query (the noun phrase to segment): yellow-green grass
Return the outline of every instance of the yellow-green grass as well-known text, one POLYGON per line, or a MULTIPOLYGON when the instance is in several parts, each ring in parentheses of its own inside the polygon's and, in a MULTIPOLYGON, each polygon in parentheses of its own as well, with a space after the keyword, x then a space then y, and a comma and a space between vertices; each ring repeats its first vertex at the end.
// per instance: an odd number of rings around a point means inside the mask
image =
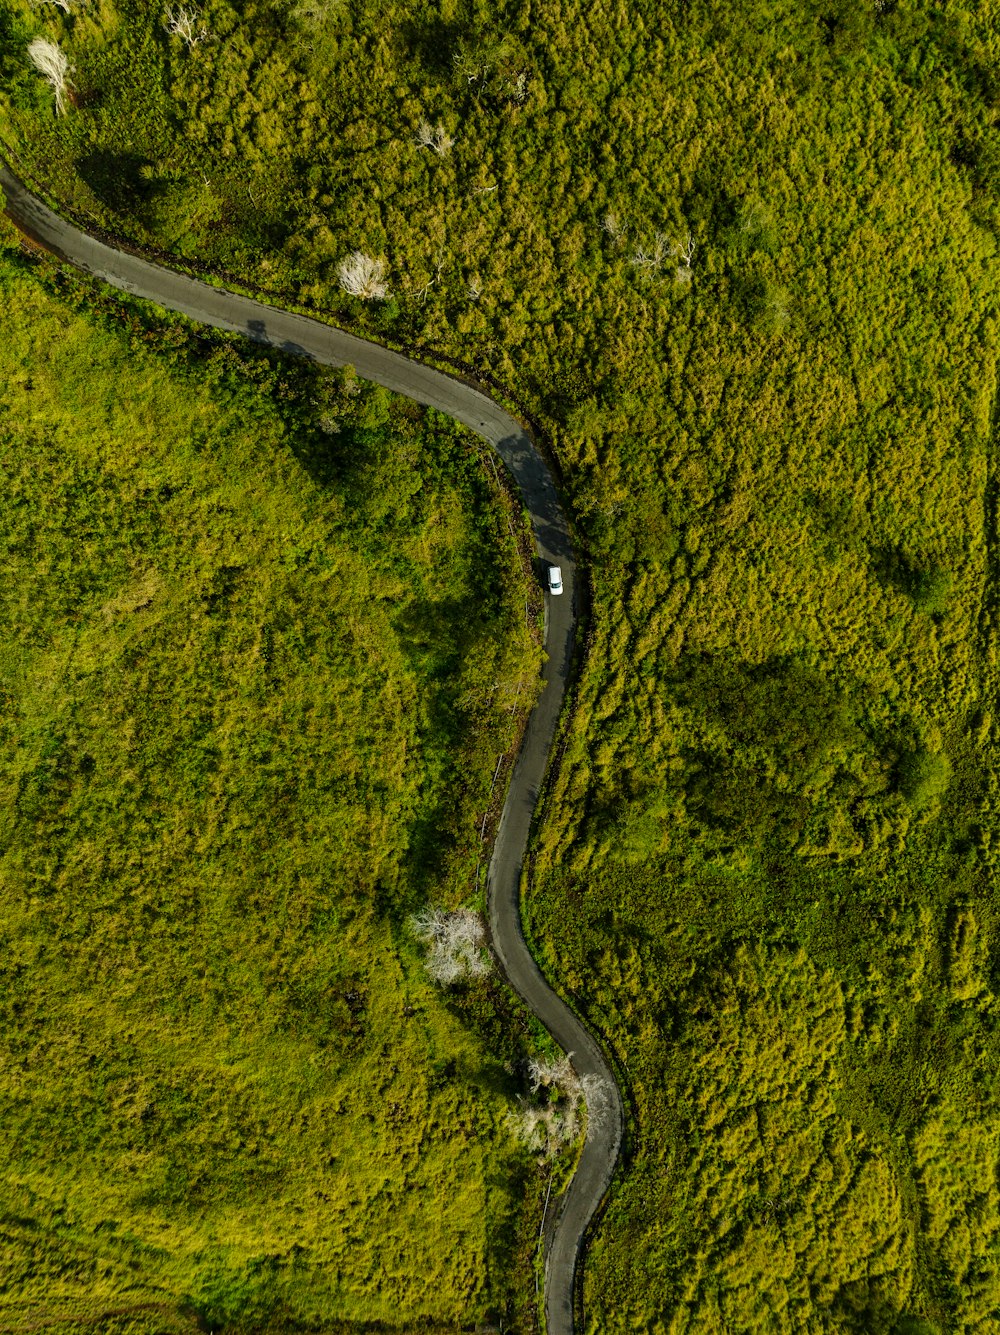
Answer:
POLYGON ((633 1161, 591 1250, 585 1301, 595 1331, 628 1331, 990 1331, 1000 1302, 995 1071, 998 811, 994 417, 998 314, 1000 28, 994 3, 578 3, 485 8, 364 3, 232 9, 214 0, 201 11, 217 39, 189 52, 165 35, 157 6, 93 6, 84 20, 10 3, 7 29, 18 42, 44 30, 77 59, 78 105, 62 119, 12 43, 3 76, 13 134, 29 166, 64 200, 130 235, 202 257, 359 324, 484 365, 517 393, 550 431, 595 583, 588 658, 541 836, 532 930, 551 967, 612 1040, 635 1101, 633 1161), (387 258, 392 299, 366 308, 338 291, 336 261, 356 247, 387 258), (455 136, 443 158, 413 142, 423 118, 455 136), (694 239, 690 272, 672 251, 694 239))
POLYGON ((505 1305, 517 1273, 522 1158, 507 1129, 510 1047, 491 1050, 460 1017, 464 1004, 489 1012, 487 994, 451 1006, 426 978, 405 917, 429 898, 454 903, 473 894, 479 823, 497 756, 511 741, 508 682, 532 680, 537 666, 526 628, 517 553, 475 450, 460 432, 334 375, 232 347, 127 315, 133 333, 116 332, 114 308, 82 314, 5 260, 0 386, 2 573, 0 880, 0 1324, 160 1303, 168 1307, 127 1315, 128 1330, 182 1329, 191 1312, 218 1329, 331 1328, 334 1321, 459 1325, 505 1305))

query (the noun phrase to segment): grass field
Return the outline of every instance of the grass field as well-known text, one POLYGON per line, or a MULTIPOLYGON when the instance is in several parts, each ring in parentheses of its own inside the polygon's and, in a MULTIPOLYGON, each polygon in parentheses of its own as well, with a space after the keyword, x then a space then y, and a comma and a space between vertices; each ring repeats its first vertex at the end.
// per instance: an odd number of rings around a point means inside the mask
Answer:
POLYGON ((998 857, 995 418, 1000 207, 1000 11, 985 3, 759 3, 475 5, 204 5, 205 40, 191 49, 166 33, 157 7, 103 3, 69 18, 7 3, 7 133, 38 178, 75 209, 133 237, 213 263, 367 329, 490 368, 547 427, 595 585, 588 658, 541 841, 530 917, 538 948, 616 1050, 633 1099, 632 1162, 596 1239, 586 1277, 591 1331, 991 1332, 1000 1321, 1000 1110, 996 1085, 998 857), (76 104, 62 117, 16 47, 43 30, 75 59, 76 104), (366 305, 340 291, 336 266, 354 248, 386 261, 389 299, 366 305), (417 145, 424 119, 436 135, 438 148, 417 145))
POLYGON ((514 689, 537 675, 507 506, 464 432, 345 377, 165 325, 6 260, 0 263, 5 315, 0 377, 2 574, 0 900, 0 1325, 122 1310, 120 1330, 205 1329, 333 1329, 338 1321, 456 1329, 529 1293, 534 1166, 507 1130, 521 1030, 495 1015, 493 980, 456 986, 451 1002, 428 980, 406 917, 429 900, 450 905, 473 896, 479 827, 498 753, 511 744, 514 689))

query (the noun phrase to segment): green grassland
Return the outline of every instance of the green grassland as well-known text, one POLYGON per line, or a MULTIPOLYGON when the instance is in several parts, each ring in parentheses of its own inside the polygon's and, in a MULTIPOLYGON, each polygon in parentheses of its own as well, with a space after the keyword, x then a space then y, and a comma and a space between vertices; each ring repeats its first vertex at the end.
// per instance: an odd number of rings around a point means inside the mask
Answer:
POLYGON ((507 1130, 519 1029, 496 1014, 494 981, 457 986, 451 1003, 428 980, 406 916, 429 900, 450 903, 473 896, 480 823, 497 757, 513 741, 511 703, 519 683, 528 699, 539 665, 527 628, 514 514, 462 430, 337 374, 167 324, 6 258, 0 267, 5 326, 0 357, 2 799, 0 805, 0 1326, 86 1315, 128 1331, 338 1329, 341 1321, 451 1330, 508 1305, 512 1288, 530 1293, 531 1222, 524 1222, 524 1176, 535 1171, 507 1130))
POLYGON ((585 1281, 591 1331, 992 1332, 1000 1322, 1000 1089, 997 860, 1000 853, 995 435, 1000 204, 1000 11, 994 2, 760 0, 756 3, 479 5, 206 3, 200 14, 210 36, 191 50, 165 33, 159 7, 102 0, 72 18, 5 0, 7 139, 56 199, 117 231, 217 267, 397 341, 425 345, 495 373, 546 427, 560 463, 594 586, 585 667, 539 846, 530 922, 540 951, 614 1049, 633 1101, 629 1168, 595 1238, 585 1281), (62 118, 17 45, 44 31, 73 57, 76 105, 62 118), (339 291, 335 265, 355 247, 387 260, 390 300, 366 306, 339 291), (443 156, 414 142, 424 118, 455 138, 443 156), (691 267, 675 252, 692 237, 691 267))

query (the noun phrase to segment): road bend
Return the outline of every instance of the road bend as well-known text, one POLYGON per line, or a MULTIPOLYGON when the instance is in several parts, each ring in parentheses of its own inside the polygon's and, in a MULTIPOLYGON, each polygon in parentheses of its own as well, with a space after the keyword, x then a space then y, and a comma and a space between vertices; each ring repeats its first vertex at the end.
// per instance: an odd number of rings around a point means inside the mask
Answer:
POLYGON ((508 982, 566 1052, 588 1091, 588 1135, 570 1184, 553 1209, 546 1236, 544 1293, 547 1335, 574 1335, 575 1274, 586 1229, 610 1185, 622 1140, 624 1106, 610 1066, 594 1036, 548 984, 527 946, 521 925, 520 888, 532 821, 549 760, 570 671, 576 627, 576 566, 568 528, 552 474, 534 443, 518 421, 482 391, 404 355, 315 320, 207 284, 101 242, 54 213, 1 163, 0 178, 8 215, 22 233, 68 263, 115 288, 180 313, 192 319, 330 366, 352 365, 360 375, 418 403, 435 408, 471 428, 499 454, 517 486, 530 518, 540 562, 561 565, 565 594, 549 598, 545 646, 548 657, 544 686, 527 724, 505 802, 491 860, 488 881, 489 922, 493 949, 508 982))

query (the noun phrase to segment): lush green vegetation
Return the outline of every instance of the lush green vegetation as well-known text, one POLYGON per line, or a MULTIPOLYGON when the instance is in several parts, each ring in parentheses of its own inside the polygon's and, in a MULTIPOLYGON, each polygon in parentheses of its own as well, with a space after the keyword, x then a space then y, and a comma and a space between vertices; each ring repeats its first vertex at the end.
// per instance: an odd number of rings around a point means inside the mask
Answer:
POLYGON ((452 1329, 530 1299, 534 1222, 524 1214, 524 1178, 536 1171, 509 1131, 520 1028, 496 1013, 494 980, 456 985, 450 1005, 427 977, 406 917, 429 900, 450 903, 473 896, 481 823, 498 754, 513 741, 512 700, 529 696, 539 665, 526 625, 515 515, 465 432, 337 374, 164 323, 41 272, 53 293, 10 257, 0 267, 5 313, 0 379, 2 581, 0 875, 0 1325, 87 1315, 124 1332, 183 1330, 333 1329, 341 1321, 452 1329))
POLYGON ((734 4, 481 6, 205 4, 201 18, 212 37, 191 49, 165 33, 159 8, 105 1, 70 19, 7 2, 9 132, 35 175, 77 210, 133 236, 207 261, 395 338, 431 346, 497 373, 549 428, 592 566, 595 592, 587 666, 542 842, 532 924, 541 950, 613 1043, 634 1096, 634 1160, 597 1237, 586 1277, 593 1331, 994 1331, 1000 1318, 1000 1107, 996 955, 1000 780, 996 759, 997 617, 993 441, 998 301, 1000 23, 991 0, 734 4), (76 60, 76 105, 62 119, 16 46, 44 30, 76 60), (391 299, 366 307, 339 292, 336 263, 356 247, 387 260, 391 299), (442 155, 413 141, 424 118, 456 140, 442 155))

